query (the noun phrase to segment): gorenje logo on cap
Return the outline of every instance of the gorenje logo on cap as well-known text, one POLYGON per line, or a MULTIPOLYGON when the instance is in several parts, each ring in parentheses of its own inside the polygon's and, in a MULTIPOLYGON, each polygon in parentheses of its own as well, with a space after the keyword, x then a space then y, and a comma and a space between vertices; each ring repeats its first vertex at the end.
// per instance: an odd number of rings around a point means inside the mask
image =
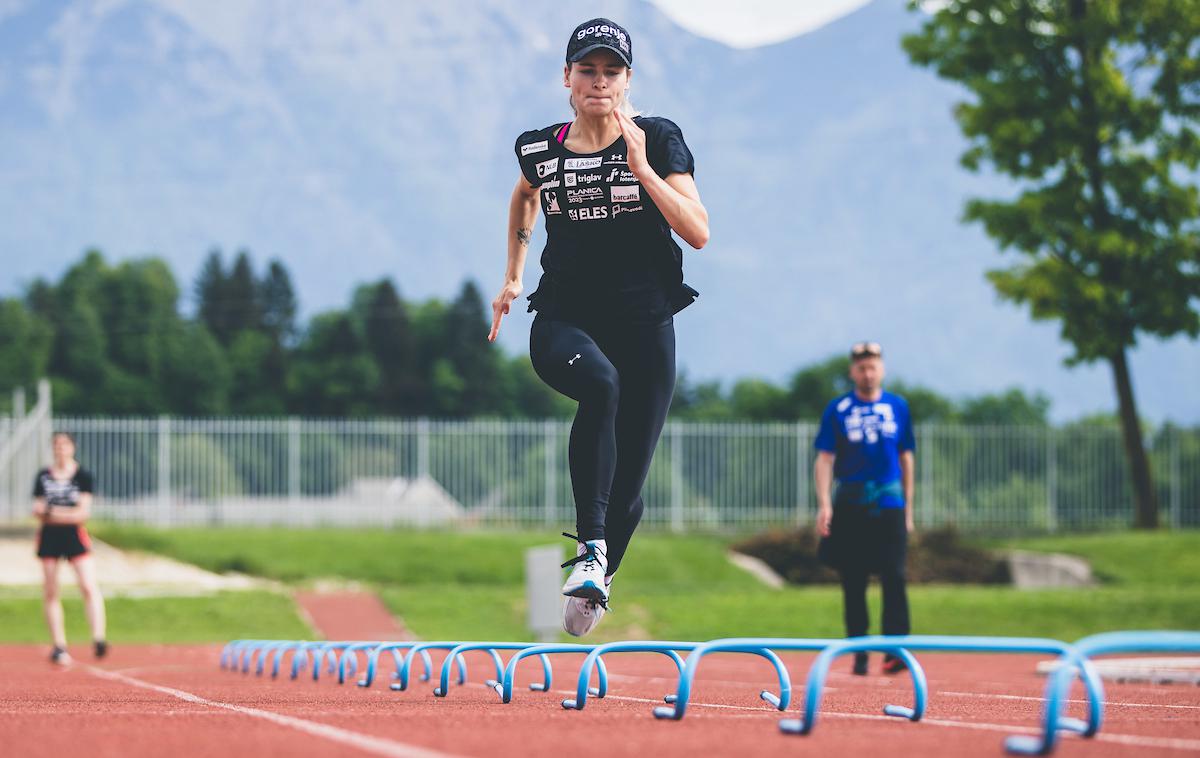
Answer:
POLYGON ((626 33, 615 27, 607 25, 595 25, 579 31, 577 35, 577 40, 582 40, 588 36, 611 36, 616 37, 619 42, 621 48, 627 52, 629 51, 628 37, 626 33))

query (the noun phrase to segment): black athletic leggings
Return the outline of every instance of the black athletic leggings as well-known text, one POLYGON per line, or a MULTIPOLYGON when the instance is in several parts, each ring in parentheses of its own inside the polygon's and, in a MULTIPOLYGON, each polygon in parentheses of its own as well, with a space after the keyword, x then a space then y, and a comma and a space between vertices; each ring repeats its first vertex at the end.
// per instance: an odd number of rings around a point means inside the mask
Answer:
POLYGON ((615 573, 644 511, 641 492, 672 398, 676 379, 674 327, 672 318, 656 325, 610 324, 584 326, 538 314, 531 329, 530 352, 534 370, 553 389, 579 402, 569 443, 569 460, 579 536, 582 540, 606 539, 609 575, 615 573))

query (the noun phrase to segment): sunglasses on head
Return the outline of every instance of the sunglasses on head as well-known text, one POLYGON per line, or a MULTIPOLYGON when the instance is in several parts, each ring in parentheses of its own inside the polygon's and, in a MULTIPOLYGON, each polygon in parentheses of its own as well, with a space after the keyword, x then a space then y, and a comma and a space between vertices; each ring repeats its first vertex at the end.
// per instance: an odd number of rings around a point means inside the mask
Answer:
POLYGON ((855 359, 867 357, 882 357, 882 346, 877 342, 860 342, 854 344, 851 349, 851 358, 855 359))

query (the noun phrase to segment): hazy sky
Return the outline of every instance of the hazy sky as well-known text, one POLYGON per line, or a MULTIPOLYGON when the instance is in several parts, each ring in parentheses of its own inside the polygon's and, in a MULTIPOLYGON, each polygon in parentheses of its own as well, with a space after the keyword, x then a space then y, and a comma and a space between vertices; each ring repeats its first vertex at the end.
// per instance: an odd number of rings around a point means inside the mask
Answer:
POLYGON ((734 47, 752 47, 781 41, 821 26, 867 4, 871 0, 736 0, 650 0, 678 24, 696 34, 717 40, 734 47))

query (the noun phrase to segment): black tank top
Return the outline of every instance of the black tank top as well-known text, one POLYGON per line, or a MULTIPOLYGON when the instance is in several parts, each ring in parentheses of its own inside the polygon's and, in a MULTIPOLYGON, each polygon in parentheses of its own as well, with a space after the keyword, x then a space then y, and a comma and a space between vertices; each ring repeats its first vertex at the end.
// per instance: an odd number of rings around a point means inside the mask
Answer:
MULTIPOLYGON (((529 309, 560 318, 587 320, 600 319, 632 323, 659 322, 690 304, 699 294, 683 282, 682 249, 674 240, 668 223, 627 165, 624 137, 596 153, 578 154, 567 150, 563 142, 570 125, 562 123, 521 134, 514 147, 524 177, 538 189, 548 237, 540 258, 544 274, 529 300, 529 309)), ((678 126, 666 119, 636 117, 635 122, 645 131, 647 160, 658 175, 664 177, 674 173, 694 173, 694 160, 678 126)))

